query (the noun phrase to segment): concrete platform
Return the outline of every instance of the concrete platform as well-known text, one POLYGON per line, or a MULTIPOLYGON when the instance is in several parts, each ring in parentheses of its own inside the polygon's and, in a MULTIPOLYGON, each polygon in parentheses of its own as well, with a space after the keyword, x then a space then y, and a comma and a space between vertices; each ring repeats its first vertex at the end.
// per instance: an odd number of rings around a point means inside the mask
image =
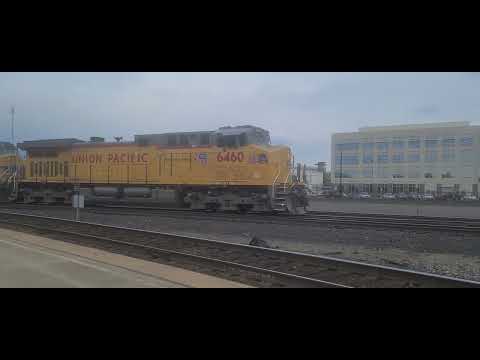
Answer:
POLYGON ((104 251, 5 229, 0 229, 0 288, 7 288, 144 288, 148 287, 173 288, 197 287, 204 288, 240 288, 249 286, 170 266, 137 259, 104 251))

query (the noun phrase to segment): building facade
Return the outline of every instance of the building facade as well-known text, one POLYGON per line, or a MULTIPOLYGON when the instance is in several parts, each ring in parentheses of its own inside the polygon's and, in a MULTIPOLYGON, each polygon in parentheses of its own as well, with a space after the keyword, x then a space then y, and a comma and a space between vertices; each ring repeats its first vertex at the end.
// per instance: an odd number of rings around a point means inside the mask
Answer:
POLYGON ((305 169, 305 179, 306 183, 310 190, 314 193, 318 193, 323 190, 324 182, 325 168, 326 164, 323 162, 318 162, 315 167, 311 166, 307 166, 305 169))
POLYGON ((331 147, 332 181, 346 193, 363 191, 371 193, 399 192, 418 193, 472 193, 478 196, 478 186, 480 178, 480 126, 472 126, 467 122, 454 122, 399 126, 375 127, 360 128, 358 132, 333 134, 331 147))

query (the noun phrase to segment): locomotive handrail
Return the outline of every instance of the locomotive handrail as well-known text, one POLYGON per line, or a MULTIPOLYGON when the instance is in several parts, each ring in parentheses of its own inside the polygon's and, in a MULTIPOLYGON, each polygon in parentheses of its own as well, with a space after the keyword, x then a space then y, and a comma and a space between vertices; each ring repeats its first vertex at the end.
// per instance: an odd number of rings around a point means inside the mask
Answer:
POLYGON ((284 185, 284 193, 286 193, 287 186, 288 180, 288 179, 290 175, 288 172, 286 178, 285 176, 284 185))
POLYGON ((280 173, 281 173, 279 164, 277 164, 278 172, 276 176, 272 185, 272 201, 274 201, 275 197, 275 186, 280 175, 280 173))
MULTIPOLYGON (((2 179, 6 177, 7 177, 9 170, 8 168, 4 170, 0 175, 0 179, 2 179)), ((9 180, 9 178, 7 178, 7 183, 9 180)))

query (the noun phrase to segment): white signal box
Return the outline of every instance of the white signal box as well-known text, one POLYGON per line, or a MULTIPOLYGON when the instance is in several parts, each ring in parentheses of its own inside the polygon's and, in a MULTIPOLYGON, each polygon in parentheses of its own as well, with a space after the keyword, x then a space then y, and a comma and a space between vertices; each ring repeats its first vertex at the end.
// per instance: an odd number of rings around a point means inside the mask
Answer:
POLYGON ((80 194, 76 194, 74 195, 73 196, 73 207, 76 208, 84 208, 84 195, 80 194))

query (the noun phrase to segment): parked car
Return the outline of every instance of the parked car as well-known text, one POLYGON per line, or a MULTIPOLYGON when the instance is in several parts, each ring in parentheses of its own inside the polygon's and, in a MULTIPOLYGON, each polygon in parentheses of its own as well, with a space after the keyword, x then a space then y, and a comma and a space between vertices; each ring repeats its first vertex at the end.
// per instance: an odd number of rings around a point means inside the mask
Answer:
POLYGON ((390 193, 386 193, 384 194, 383 194, 382 198, 386 200, 392 200, 396 199, 396 196, 394 194, 390 193))
POLYGON ((409 193, 408 196, 409 199, 412 200, 421 200, 422 198, 420 194, 416 193, 409 193))
POLYGON ((398 193, 396 196, 396 198, 402 200, 406 200, 408 199, 408 195, 404 193, 398 193))
POLYGON ((431 194, 427 194, 429 193, 425 194, 422 197, 423 200, 435 200, 435 197, 431 194))
POLYGON ((361 199, 369 199, 371 198, 370 194, 369 194, 365 192, 362 192, 358 194, 358 198, 361 199))
POLYGON ((467 194, 462 197, 462 200, 467 201, 474 201, 478 200, 477 196, 476 196, 472 194, 467 194))

